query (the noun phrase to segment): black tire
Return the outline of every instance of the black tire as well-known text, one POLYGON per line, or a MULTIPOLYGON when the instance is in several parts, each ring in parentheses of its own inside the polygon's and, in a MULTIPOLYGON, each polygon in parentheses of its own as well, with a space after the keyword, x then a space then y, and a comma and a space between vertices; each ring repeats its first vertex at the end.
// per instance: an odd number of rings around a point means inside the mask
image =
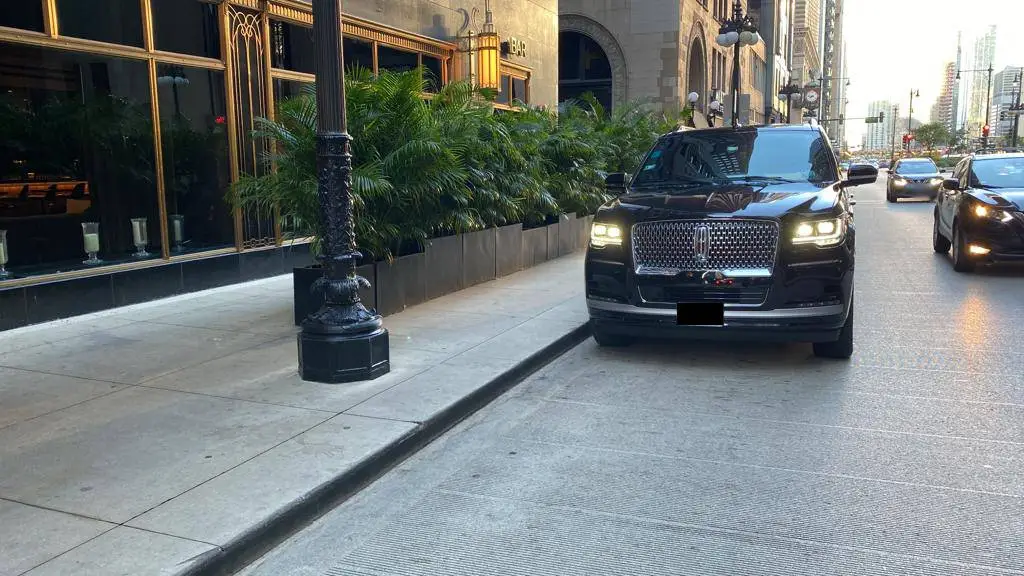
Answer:
POLYGON ((949 252, 951 247, 951 243, 950 240, 943 236, 939 228, 939 217, 937 213, 933 216, 933 248, 936 253, 945 254, 949 252))
POLYGON ((975 268, 976 263, 970 260, 966 250, 966 243, 960 230, 958 224, 954 221, 953 230, 953 238, 952 247, 953 269, 958 272, 965 273, 971 273, 975 268))
POLYGON ((891 187, 892 186, 887 186, 886 196, 886 200, 890 203, 897 203, 897 198, 891 187))
POLYGON ((815 356, 823 358, 840 359, 848 359, 852 356, 853 348, 854 308, 852 301, 850 310, 846 320, 841 330, 838 340, 831 342, 819 342, 813 343, 813 351, 815 356))
POLYGON ((596 328, 592 328, 592 335, 596 343, 601 347, 625 347, 632 344, 632 339, 622 335, 609 333, 603 330, 596 328))

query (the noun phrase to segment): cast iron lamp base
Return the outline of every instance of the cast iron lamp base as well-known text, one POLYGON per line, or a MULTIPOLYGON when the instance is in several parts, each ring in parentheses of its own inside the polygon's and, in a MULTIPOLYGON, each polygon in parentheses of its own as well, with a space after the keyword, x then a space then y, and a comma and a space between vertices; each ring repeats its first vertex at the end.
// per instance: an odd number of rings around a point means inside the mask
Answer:
POLYGON ((390 372, 389 343, 388 331, 383 327, 371 332, 354 334, 323 327, 304 327, 298 338, 299 360, 299 373, 302 380, 331 384, 371 380, 390 372))

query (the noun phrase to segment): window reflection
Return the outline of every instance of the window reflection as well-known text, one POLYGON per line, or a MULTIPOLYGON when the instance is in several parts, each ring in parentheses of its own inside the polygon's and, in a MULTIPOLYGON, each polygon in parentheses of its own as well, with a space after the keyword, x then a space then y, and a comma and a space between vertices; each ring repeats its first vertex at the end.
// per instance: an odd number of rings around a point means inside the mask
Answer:
POLYGON ((87 239, 99 243, 99 257, 107 262, 129 260, 136 250, 131 219, 146 218, 147 249, 156 257, 161 249, 155 180, 153 132, 147 66, 144 62, 0 43, 0 61, 10 64, 10 72, 0 75, 0 229, 7 230, 11 270, 20 275, 81 268, 86 254, 82 223, 93 222, 99 225, 98 236, 87 239))
POLYGON ((233 217, 230 206, 225 200, 230 180, 226 124, 225 83, 223 72, 186 67, 161 65, 158 87, 166 205, 168 217, 168 235, 172 254, 234 245, 233 217))
POLYGON ((271 20, 272 67, 308 73, 315 73, 313 29, 275 20, 271 20))
POLYGON ((424 71, 424 76, 427 86, 427 91, 431 93, 438 93, 442 84, 442 63, 440 59, 423 55, 422 59, 424 71))
POLYGON ((528 103, 529 101, 527 93, 527 81, 522 78, 512 78, 512 100, 524 103, 528 103))
POLYGON ((43 32, 43 15, 41 2, 33 1, 21 2, 9 2, 0 13, 0 26, 43 32))
POLYGON ((418 54, 399 50, 385 46, 378 46, 378 65, 380 70, 387 70, 395 72, 403 72, 415 69, 419 66, 418 54))
POLYGON ((372 44, 362 40, 347 37, 343 38, 344 60, 346 69, 360 68, 372 71, 373 65, 372 44))
POLYGON ((496 102, 500 104, 511 104, 510 95, 511 90, 510 83, 512 78, 508 75, 501 75, 501 85, 500 90, 497 95, 496 102))
POLYGON ((216 5, 195 0, 150 0, 153 20, 154 47, 159 50, 220 59, 219 20, 216 5))
POLYGON ((143 46, 141 3, 137 0, 56 0, 59 31, 61 35, 139 47, 143 46))

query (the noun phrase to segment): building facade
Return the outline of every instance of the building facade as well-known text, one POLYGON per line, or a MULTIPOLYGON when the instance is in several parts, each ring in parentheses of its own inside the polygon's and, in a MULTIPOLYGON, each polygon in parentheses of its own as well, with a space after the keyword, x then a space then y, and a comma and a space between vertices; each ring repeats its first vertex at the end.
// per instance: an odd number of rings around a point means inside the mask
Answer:
POLYGON ((795 0, 764 0, 756 3, 761 36, 765 42, 766 74, 763 92, 765 100, 765 116, 780 122, 785 118, 787 108, 786 101, 779 97, 780 89, 787 85, 791 78, 790 64, 792 60, 792 18, 795 0))
POLYGON ((1011 135, 1014 125, 1014 116, 1009 113, 1011 106, 1019 102, 1019 95, 1021 88, 1022 75, 1024 68, 1012 66, 1008 66, 993 76, 991 137, 1004 138, 1011 135))
POLYGON ((894 120, 893 115, 894 106, 892 102, 887 100, 880 100, 869 103, 868 117, 876 117, 880 114, 884 114, 883 122, 878 123, 866 124, 862 145, 863 149, 867 151, 875 151, 888 150, 891 146, 894 120))
POLYGON ((990 94, 988 74, 985 70, 993 64, 995 56, 996 42, 996 26, 991 26, 985 34, 978 38, 975 42, 969 69, 976 71, 961 76, 969 76, 969 81, 965 128, 969 137, 974 138, 980 137, 984 125, 991 123, 991 115, 986 118, 986 110, 990 110, 990 94))
POLYGON ((954 101, 954 95, 956 87, 956 66, 955 62, 949 62, 944 65, 942 81, 939 95, 931 111, 930 121, 945 126, 952 134, 955 130, 954 101))
MULTIPOLYGON (((588 92, 613 109, 632 101, 651 102, 672 116, 687 106, 687 94, 695 91, 699 96, 697 107, 703 111, 715 93, 724 98, 730 90, 733 58, 732 49, 719 47, 715 42, 719 27, 718 21, 731 16, 732 4, 727 0, 610 0, 599 2, 588 0, 560 0, 558 4, 559 18, 559 100, 566 101, 588 92)), ((756 46, 741 48, 741 91, 749 100, 749 110, 745 111, 751 123, 763 122, 765 117, 760 70, 765 66, 765 47, 763 41, 756 46)), ((745 11, 750 8, 745 0, 742 4, 745 11)))
POLYGON ((812 80, 816 79, 821 68, 820 43, 821 19, 821 0, 795 0, 793 16, 793 53, 791 69, 793 80, 799 85, 804 85, 812 80))
MULTIPOLYGON (((234 210, 227 198, 233 181, 266 171, 267 142, 252 133, 259 117, 274 118, 276 104, 314 82, 311 3, 301 0, 28 0, 6 3, 0 17, 0 225, 6 232, 5 261, 14 277, 0 278, 0 329, 288 271, 290 254, 301 249, 283 245, 283 224, 270 212, 234 210)), ((429 93, 448 82, 475 77, 474 55, 465 51, 465 36, 482 29, 486 0, 348 0, 343 18, 345 63, 372 71, 426 69, 429 93)), ((504 0, 493 3, 493 22, 502 44, 494 83, 500 79, 499 107, 518 100, 534 105, 557 105, 558 0, 504 0)))

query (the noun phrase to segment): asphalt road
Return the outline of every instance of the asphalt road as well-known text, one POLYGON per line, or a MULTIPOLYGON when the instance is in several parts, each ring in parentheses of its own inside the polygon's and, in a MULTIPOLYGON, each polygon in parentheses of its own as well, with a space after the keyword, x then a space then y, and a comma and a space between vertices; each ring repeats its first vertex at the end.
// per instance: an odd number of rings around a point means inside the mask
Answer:
POLYGON ((660 343, 606 351, 588 340, 260 561, 247 574, 265 576, 305 575, 472 576, 507 574, 566 575, 939 575, 1024 574, 1024 271, 1002 269, 961 276, 931 250, 931 203, 907 201, 886 205, 882 184, 858 189, 856 215, 858 240, 856 352, 851 362, 815 360, 808 346, 678 344, 660 343))

